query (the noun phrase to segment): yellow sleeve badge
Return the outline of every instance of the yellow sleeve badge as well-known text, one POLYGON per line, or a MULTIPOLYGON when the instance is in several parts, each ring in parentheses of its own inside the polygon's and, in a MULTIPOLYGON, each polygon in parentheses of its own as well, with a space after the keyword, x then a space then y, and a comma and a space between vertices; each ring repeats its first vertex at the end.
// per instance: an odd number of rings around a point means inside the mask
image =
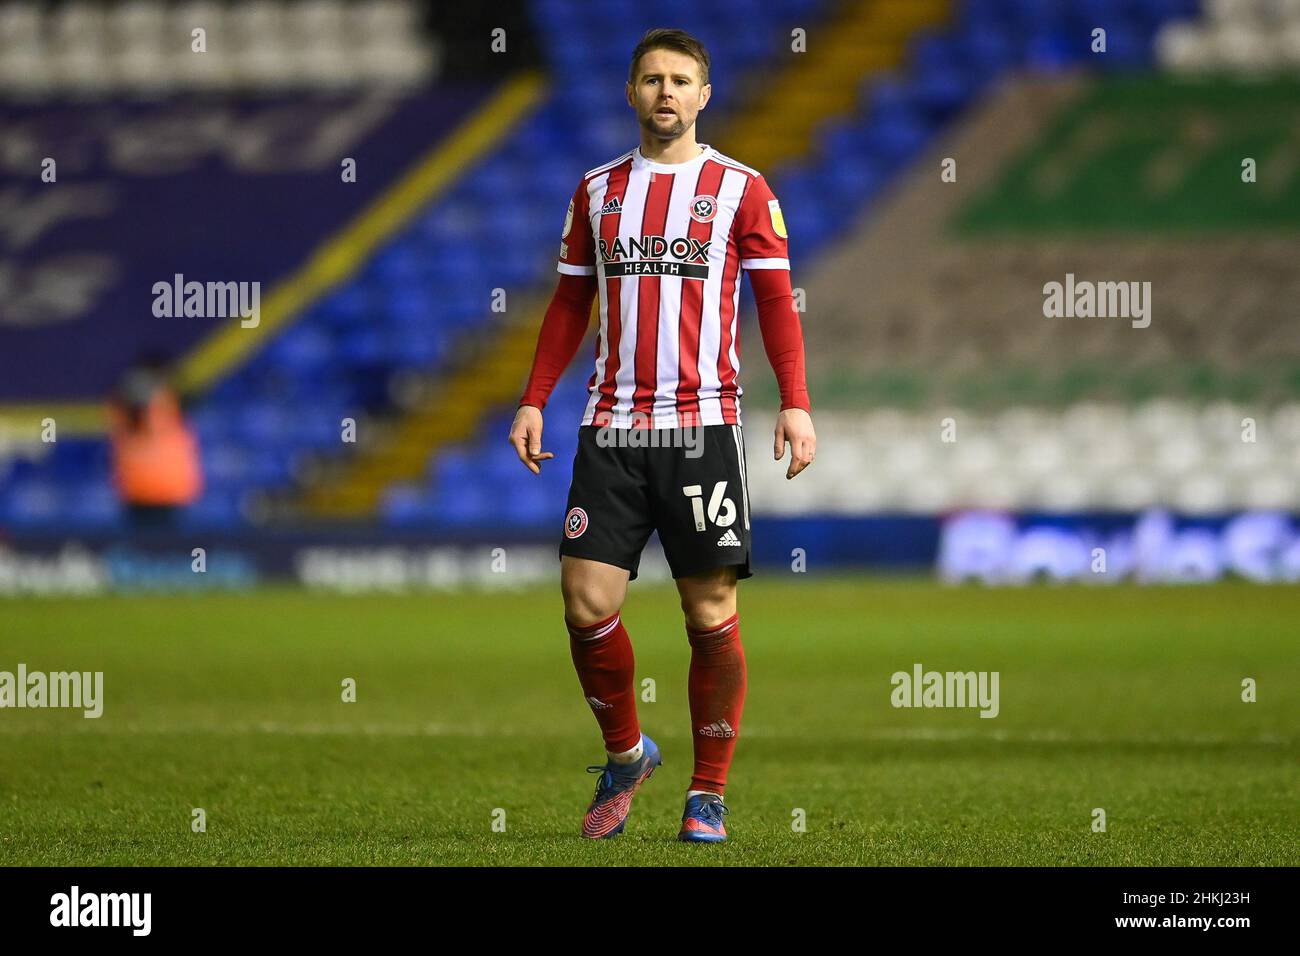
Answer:
POLYGON ((777 236, 783 239, 787 239, 788 237, 782 211, 780 208, 778 200, 774 198, 767 203, 772 226, 777 236))

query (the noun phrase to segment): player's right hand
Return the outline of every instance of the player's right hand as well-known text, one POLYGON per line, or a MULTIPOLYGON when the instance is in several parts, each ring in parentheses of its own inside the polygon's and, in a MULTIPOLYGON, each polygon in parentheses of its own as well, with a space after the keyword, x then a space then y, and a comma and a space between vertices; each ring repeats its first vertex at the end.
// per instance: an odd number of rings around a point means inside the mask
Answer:
POLYGON ((543 423, 541 410, 535 406, 523 405, 518 410, 509 434, 509 442, 514 446, 521 461, 535 474, 540 474, 540 462, 554 457, 554 453, 541 451, 543 423))

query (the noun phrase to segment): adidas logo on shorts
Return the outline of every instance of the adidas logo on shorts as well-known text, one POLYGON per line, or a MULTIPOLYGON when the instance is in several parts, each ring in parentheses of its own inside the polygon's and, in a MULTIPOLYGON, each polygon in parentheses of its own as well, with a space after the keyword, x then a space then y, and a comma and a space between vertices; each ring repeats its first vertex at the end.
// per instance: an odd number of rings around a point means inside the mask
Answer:
POLYGON ((736 733, 726 720, 719 720, 699 729, 699 735, 710 737, 728 738, 735 737, 736 733))
POLYGON ((728 529, 724 535, 716 541, 718 546, 734 546, 738 547, 742 546, 742 542, 732 529, 728 529))
POLYGON ((614 706, 604 702, 593 696, 588 696, 586 699, 592 708, 597 710, 604 709, 609 709, 614 706))

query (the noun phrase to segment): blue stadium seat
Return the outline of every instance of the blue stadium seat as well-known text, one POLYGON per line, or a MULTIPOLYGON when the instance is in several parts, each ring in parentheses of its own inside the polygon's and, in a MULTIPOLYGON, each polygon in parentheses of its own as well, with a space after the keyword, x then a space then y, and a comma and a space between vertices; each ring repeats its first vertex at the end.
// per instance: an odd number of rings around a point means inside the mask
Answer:
POLYGON ((55 523, 63 513, 65 500, 64 490, 54 483, 39 479, 32 479, 11 484, 8 493, 0 504, 4 524, 21 529, 29 529, 55 523))
POLYGON ((1141 28, 1118 20, 1107 28, 1107 49, 1105 55, 1097 57, 1098 66, 1103 69, 1114 70, 1130 70, 1146 66, 1150 59, 1150 40, 1141 28))
POLYGON ((538 480, 525 475, 522 481, 515 479, 502 486, 504 493, 502 497, 502 517, 512 528, 541 527, 551 523, 558 525, 560 514, 565 503, 562 491, 558 496, 555 490, 538 480))
POLYGON ((886 169, 895 168, 915 156, 928 140, 931 125, 915 119, 896 117, 869 124, 866 142, 868 156, 877 161, 886 169))
POLYGON ((964 107, 981 81, 962 68, 950 68, 931 72, 917 79, 914 87, 916 94, 916 105, 928 123, 941 123, 952 117, 964 107))
POLYGON ((866 201, 883 185, 886 178, 880 169, 869 160, 855 157, 832 163, 827 171, 827 187, 841 200, 855 205, 866 201))
POLYGON ((44 474, 55 482, 75 482, 89 475, 106 475, 108 471, 108 448, 105 442, 97 440, 73 439, 66 438, 56 443, 45 464, 44 474))
POLYGON ((857 116, 846 119, 836 119, 820 129, 819 144, 823 156, 835 158, 863 155, 868 147, 868 137, 865 125, 857 116))
POLYGON ((122 518, 122 509, 116 493, 111 484, 105 480, 96 481, 92 480, 74 484, 65 505, 65 509, 60 516, 62 520, 78 527, 100 530, 116 526, 122 518))
POLYGON ((40 476, 43 466, 43 462, 37 462, 25 457, 10 460, 7 473, 0 473, 0 488, 4 488, 4 483, 19 484, 40 476))
POLYGON ((1014 17, 1023 23, 1037 27, 1042 25, 1056 23, 1065 17, 1069 10, 1069 5, 1061 3, 1060 0, 1004 0, 1005 4, 1011 10, 1014 17))
POLYGON ((417 525, 427 520, 431 513, 431 503, 423 490, 416 486, 403 483, 391 486, 383 494, 379 509, 381 518, 388 524, 400 526, 407 525, 417 525))
POLYGON ((494 491, 482 483, 472 483, 452 487, 443 491, 436 500, 435 505, 438 519, 449 524, 462 526, 485 525, 498 519, 498 515, 500 503, 494 491))
POLYGON ((476 479, 477 466, 475 450, 466 446, 458 446, 446 450, 431 461, 429 469, 430 478, 440 490, 453 486, 472 484, 476 479))
POLYGON ((1067 69, 1077 62, 1090 54, 1089 44, 1091 39, 1087 34, 1073 33, 1058 29, 1047 28, 1034 33, 1028 41, 1026 52, 1026 61, 1030 68, 1046 72, 1059 72, 1067 69))
MULTIPOLYGON (((1021 61, 1023 54, 1011 31, 999 27, 987 22, 979 22, 969 26, 959 38, 961 53, 960 62, 966 76, 981 85, 989 79, 1013 67, 1021 61)), ((920 74, 917 79, 924 79, 924 74, 920 74)))
POLYGON ((244 523, 244 515, 240 504, 245 493, 243 487, 227 486, 211 486, 206 488, 201 498, 184 512, 182 522, 185 527, 204 529, 227 529, 244 523))
POLYGON ((945 32, 923 31, 910 44, 909 66, 918 73, 947 68, 962 58, 958 37, 945 32))

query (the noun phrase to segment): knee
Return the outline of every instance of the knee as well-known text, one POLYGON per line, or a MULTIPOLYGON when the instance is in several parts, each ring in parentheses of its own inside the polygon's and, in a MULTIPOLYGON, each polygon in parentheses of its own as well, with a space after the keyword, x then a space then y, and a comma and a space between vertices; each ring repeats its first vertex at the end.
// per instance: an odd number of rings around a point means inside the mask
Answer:
POLYGON ((725 622, 736 613, 735 588, 720 587, 701 592, 683 596, 681 604, 685 619, 686 626, 694 630, 706 630, 717 627, 725 622))
POLYGON ((566 622, 576 626, 587 626, 606 619, 618 611, 620 606, 617 596, 609 594, 606 590, 585 582, 570 582, 563 582, 562 589, 566 622))

